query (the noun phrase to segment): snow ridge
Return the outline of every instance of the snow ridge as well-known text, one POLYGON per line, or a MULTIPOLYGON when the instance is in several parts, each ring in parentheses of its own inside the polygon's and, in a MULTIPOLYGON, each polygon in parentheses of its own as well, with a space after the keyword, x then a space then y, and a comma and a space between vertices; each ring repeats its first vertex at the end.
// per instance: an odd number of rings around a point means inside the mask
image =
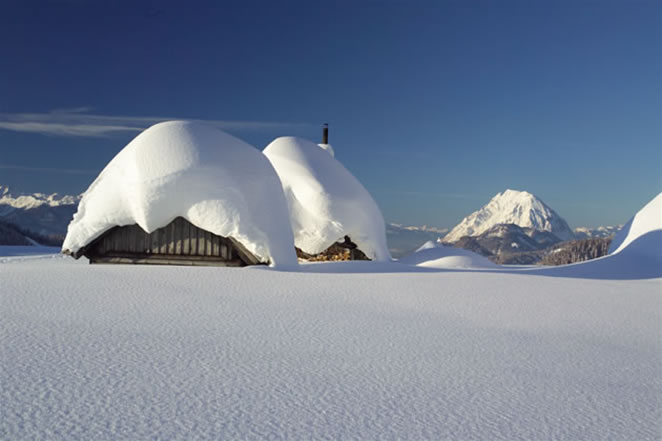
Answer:
POLYGON ((645 245, 646 249, 642 249, 641 244, 637 247, 639 251, 646 251, 651 255, 659 259, 662 248, 662 241, 659 239, 662 232, 662 193, 660 193, 648 203, 627 222, 615 236, 609 248, 609 254, 615 254, 623 251, 632 243, 645 236, 649 236, 645 245))
POLYGON ((540 231, 545 231, 553 233, 561 240, 571 240, 574 235, 567 222, 541 200, 529 192, 508 189, 493 197, 488 204, 465 218, 445 236, 444 242, 452 243, 465 236, 477 236, 498 224, 514 224, 521 227, 531 228, 540 231))

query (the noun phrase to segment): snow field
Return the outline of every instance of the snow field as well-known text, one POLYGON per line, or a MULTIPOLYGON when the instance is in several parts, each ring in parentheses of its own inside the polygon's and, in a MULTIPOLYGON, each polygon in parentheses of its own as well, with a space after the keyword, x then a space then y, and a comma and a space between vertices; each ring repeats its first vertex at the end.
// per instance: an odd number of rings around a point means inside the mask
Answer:
POLYGON ((302 272, 284 272, 263 268, 204 268, 90 265, 69 259, 10 260, 0 266, 0 366, 0 439, 376 439, 597 439, 650 440, 659 438, 662 402, 661 279, 626 281, 578 279, 506 273, 428 270, 399 264, 357 263, 357 273, 343 273, 354 263, 303 265, 302 272), (395 273, 396 267, 417 273, 395 273))

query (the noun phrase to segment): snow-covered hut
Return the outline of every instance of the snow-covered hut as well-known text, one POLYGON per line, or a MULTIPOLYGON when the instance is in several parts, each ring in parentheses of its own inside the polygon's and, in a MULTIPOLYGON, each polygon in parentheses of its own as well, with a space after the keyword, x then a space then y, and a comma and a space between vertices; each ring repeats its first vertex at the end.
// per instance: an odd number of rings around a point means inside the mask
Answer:
POLYGON ((390 260, 391 256, 387 248, 384 219, 376 203, 364 187, 334 156, 334 151, 328 143, 318 144, 296 137, 280 137, 271 142, 263 151, 280 177, 288 204, 295 245, 299 257, 312 260, 341 259, 357 259, 390 260))
POLYGON ((142 132, 114 157, 84 194, 68 230, 63 246, 63 252, 77 258, 84 255, 93 263, 141 263, 240 266, 260 263, 276 265, 296 264, 292 233, 288 218, 287 206, 278 176, 260 151, 240 140, 213 127, 196 122, 172 121, 157 124, 142 132))

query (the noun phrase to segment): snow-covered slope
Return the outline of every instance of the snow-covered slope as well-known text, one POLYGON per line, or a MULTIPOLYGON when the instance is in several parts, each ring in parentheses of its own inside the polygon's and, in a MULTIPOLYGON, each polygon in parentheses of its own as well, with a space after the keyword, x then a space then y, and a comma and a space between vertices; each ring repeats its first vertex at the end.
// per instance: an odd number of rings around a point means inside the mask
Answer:
POLYGON ((240 140, 213 127, 193 122, 173 121, 154 125, 140 134, 113 158, 84 194, 67 234, 62 249, 74 252, 112 227, 138 223, 144 231, 151 232, 170 223, 175 217, 182 216, 195 225, 218 235, 235 238, 262 261, 282 265, 297 264, 286 203, 278 177, 268 161, 260 151, 240 140))
POLYGON ((428 241, 413 253, 398 260, 401 263, 430 268, 480 269, 491 268, 497 268, 497 266, 486 258, 475 253, 464 249, 444 245, 437 242, 428 241))
POLYGON ((294 137, 281 137, 270 143, 264 150, 264 154, 269 160, 280 177, 288 203, 292 227, 296 246, 307 253, 314 254, 321 252, 347 234, 369 258, 377 260, 387 260, 391 258, 386 244, 385 225, 381 212, 369 193, 355 177, 326 150, 308 140, 294 137))
POLYGON ((560 277, 486 271, 435 270, 387 262, 303 265, 301 270, 363 268, 363 273, 341 274, 285 272, 264 268, 201 268, 87 264, 62 257, 36 260, 20 257, 0 265, 0 438, 8 440, 226 440, 241 439, 582 440, 657 440, 662 430, 660 415, 662 280, 612 280, 568 278, 562 267, 553 268, 560 277), (367 268, 408 267, 409 273, 371 273, 367 268))
POLYGON ((610 254, 616 254, 633 245, 642 252, 649 254, 658 255, 662 254, 662 193, 660 193, 647 204, 628 221, 615 236, 610 246, 609 251, 610 254), (638 241, 647 243, 645 247, 633 243, 638 241))
POLYGON ((445 236, 444 241, 450 243, 454 242, 465 236, 476 236, 498 224, 513 224, 523 227, 528 227, 540 231, 545 231, 553 233, 561 240, 570 240, 575 236, 566 221, 538 198, 529 192, 512 190, 508 189, 492 198, 488 204, 465 218, 445 236))

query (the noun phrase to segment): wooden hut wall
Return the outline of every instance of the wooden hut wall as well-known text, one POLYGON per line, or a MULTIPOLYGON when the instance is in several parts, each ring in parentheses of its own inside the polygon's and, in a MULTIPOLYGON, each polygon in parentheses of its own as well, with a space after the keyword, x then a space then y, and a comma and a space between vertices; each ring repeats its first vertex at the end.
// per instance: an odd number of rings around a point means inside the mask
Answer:
POLYGON ((309 254, 296 247, 295 248, 297 256, 300 259, 308 261, 332 261, 355 260, 371 260, 358 247, 355 243, 352 242, 350 236, 345 236, 343 242, 339 241, 333 244, 325 250, 317 254, 309 254))
POLYGON ((207 265, 240 266, 259 263, 259 261, 239 243, 232 239, 216 235, 195 226, 182 217, 178 217, 165 227, 158 229, 151 233, 147 233, 137 224, 113 228, 105 233, 88 247, 83 254, 90 259, 90 263, 143 263, 164 264, 207 265))

